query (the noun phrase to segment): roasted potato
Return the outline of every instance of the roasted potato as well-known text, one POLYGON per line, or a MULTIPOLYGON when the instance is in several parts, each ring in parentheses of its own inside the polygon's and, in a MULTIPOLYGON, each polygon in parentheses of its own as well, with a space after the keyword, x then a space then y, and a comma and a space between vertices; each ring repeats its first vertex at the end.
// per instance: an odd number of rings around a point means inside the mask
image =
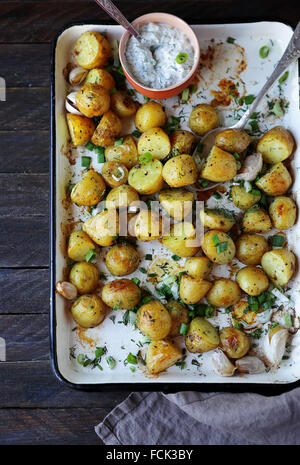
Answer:
POLYGON ((196 278, 186 274, 183 274, 181 278, 180 283, 179 290, 180 298, 185 304, 189 305, 193 305, 197 303, 205 296, 212 286, 212 283, 201 278, 196 278))
POLYGON ((183 187, 188 185, 193 184, 197 181, 198 175, 198 171, 197 166, 192 156, 185 154, 181 154, 183 155, 176 156, 168 160, 165 164, 163 168, 162 174, 163 178, 168 185, 172 187, 183 187))
POLYGON ((70 282, 77 288, 79 294, 87 294, 93 292, 96 288, 98 284, 99 278, 99 273, 98 269, 94 264, 85 261, 74 264, 70 271, 69 278, 70 282))
POLYGON ((160 238, 162 234, 162 220, 158 213, 154 211, 148 210, 142 210, 136 217, 134 228, 134 233, 138 240, 143 241, 152 241, 160 238))
POLYGON ((241 291, 237 283, 229 279, 223 278, 218 278, 213 284, 206 296, 206 300, 207 300, 209 304, 219 307, 225 308, 233 305, 239 301, 241 297, 241 291))
POLYGON ((220 330, 220 339, 221 347, 229 357, 234 359, 238 359, 246 355, 249 350, 251 345, 250 342, 250 338, 244 333, 240 330, 236 328, 232 327, 225 327, 220 330))
POLYGON ((249 135, 244 131, 240 129, 232 129, 228 128, 218 133, 215 139, 215 145, 216 145, 223 150, 231 153, 235 152, 239 154, 246 150, 251 141, 249 135))
POLYGON ((260 265, 262 256, 269 250, 269 246, 268 242, 266 238, 260 235, 252 233, 241 234, 236 243, 236 255, 239 261, 246 265, 260 265))
POLYGON ((235 304, 233 308, 232 317, 234 321, 238 322, 241 320, 245 322, 249 325, 254 324, 256 321, 257 314, 265 310, 262 308, 255 312, 250 310, 248 301, 242 301, 242 300, 235 304))
POLYGON ((116 208, 124 208, 129 206, 133 204, 137 205, 139 200, 139 196, 135 189, 127 184, 124 184, 120 186, 113 188, 108 194, 106 198, 107 205, 111 208, 115 207, 116 208))
POLYGON ((128 179, 128 170, 126 166, 122 163, 118 161, 108 161, 103 164, 102 169, 102 175, 107 185, 113 188, 118 187, 126 183, 128 179))
POLYGON ((123 118, 132 116, 136 113, 137 109, 137 105, 128 94, 124 91, 119 90, 117 91, 111 95, 111 108, 119 118, 123 118))
POLYGON ((111 281, 104 286, 102 290, 102 299, 104 303, 115 310, 120 309, 131 309, 137 305, 140 300, 141 296, 141 290, 133 281, 129 279, 124 278, 112 281, 111 281))
POLYGON ((136 112, 135 121, 135 125, 138 130, 142 132, 148 131, 149 129, 158 127, 163 126, 166 122, 166 115, 162 107, 159 103, 153 101, 149 101, 141 106, 136 112))
POLYGON ((190 131, 182 130, 178 130, 171 133, 170 137, 171 147, 171 151, 174 156, 182 154, 191 154, 196 142, 196 138, 195 137, 190 131))
POLYGON ((186 217, 192 212, 194 197, 193 193, 185 189, 163 189, 159 194, 159 200, 162 206, 167 212, 171 217, 179 221, 183 220, 186 217))
POLYGON ((234 178, 237 172, 237 164, 235 159, 233 155, 228 152, 222 150, 215 145, 214 145, 201 169, 200 176, 205 179, 215 182, 224 182, 230 180, 234 178))
POLYGON ((295 224, 296 218, 297 208, 295 202, 291 198, 283 196, 277 196, 269 206, 269 213, 272 223, 274 227, 280 230, 286 230, 290 228, 295 224))
POLYGON ((196 257, 188 258, 185 263, 184 268, 184 269, 190 276, 203 279, 208 277, 208 276, 212 270, 213 264, 207 257, 202 256, 200 257, 196 257))
POLYGON ((282 248, 269 251, 263 255, 261 262, 263 269, 268 276, 275 285, 284 286, 287 284, 292 277, 294 273, 296 264, 296 257, 292 252, 282 248))
POLYGON ((239 270, 236 276, 236 280, 239 285, 241 289, 249 295, 253 296, 257 296, 267 289, 269 285, 269 280, 266 274, 262 269, 252 265, 243 268, 239 270))
POLYGON ((256 182, 256 186, 263 190, 267 195, 274 196, 283 195, 288 190, 292 183, 292 179, 290 174, 288 170, 283 163, 279 163, 274 165, 256 182))
POLYGON ((87 117, 70 113, 67 113, 67 122, 72 142, 74 146, 78 146, 86 144, 91 138, 93 134, 95 129, 95 125, 93 121, 87 117))
POLYGON ((119 137, 122 129, 122 125, 121 121, 117 115, 110 110, 104 114, 95 130, 91 140, 94 145, 101 146, 108 146, 114 143, 114 140, 119 137))
POLYGON ((189 313, 188 309, 175 300, 170 300, 165 305, 171 317, 171 328, 169 332, 168 337, 175 337, 180 335, 180 331, 181 325, 182 323, 187 324, 189 323, 189 313))
POLYGON ((255 189, 253 189, 249 192, 247 192, 244 186, 240 185, 233 185, 231 191, 233 203, 239 208, 243 210, 245 210, 249 208, 260 201, 261 197, 261 194, 259 190, 255 189))
POLYGON ((88 294, 79 297, 73 304, 71 308, 72 317, 75 321, 79 325, 84 328, 91 328, 96 326, 100 324, 104 319, 106 315, 106 307, 102 300, 96 295, 88 294))
POLYGON ((96 84, 89 83, 84 85, 81 89, 79 89, 76 95, 76 104, 79 111, 86 117, 91 118, 102 115, 109 110, 110 102, 110 96, 108 90, 96 84))
POLYGON ((255 206, 245 211, 242 222, 242 227, 244 232, 249 233, 247 232, 260 233, 265 233, 271 230, 272 226, 270 218, 268 214, 265 210, 261 208, 256 208, 255 206))
POLYGON ((123 276, 128 275, 134 272, 138 268, 140 260, 140 257, 135 247, 129 244, 117 244, 111 248, 108 252, 106 256, 106 266, 110 273, 115 276, 123 276))
POLYGON ((210 230, 204 234, 202 241, 202 247, 203 251, 208 258, 214 263, 221 264, 226 264, 232 261, 235 255, 235 245, 232 239, 224 232, 217 230, 210 230))
POLYGON ((105 37, 98 32, 94 31, 89 31, 82 34, 77 40, 75 44, 74 51, 74 57, 77 64, 81 67, 85 69, 92 69, 97 67, 104 66, 108 63, 108 59, 111 53, 110 45, 109 44, 105 37))
POLYGON ((189 126, 193 132, 200 136, 204 135, 211 130, 215 128, 219 127, 220 123, 218 114, 215 109, 215 108, 209 105, 205 104, 199 104, 193 109, 190 115, 189 120, 189 126))
POLYGON ((119 232, 119 219, 118 212, 114 209, 109 209, 97 214, 85 222, 82 226, 83 230, 90 236, 95 243, 104 247, 112 245, 117 236, 119 232))
POLYGON ((214 349, 219 345, 220 341, 218 333, 215 327, 205 319, 200 317, 196 317, 191 321, 189 329, 187 334, 185 340, 186 347, 189 352, 196 353, 202 353, 214 349))
POLYGON ((138 152, 141 157, 144 153, 149 153, 152 155, 152 159, 156 159, 161 160, 165 158, 169 155, 171 148, 170 140, 168 135, 159 127, 154 127, 156 128, 151 128, 144 132, 141 136, 138 141, 138 152))
POLYGON ((293 151, 294 147, 294 140, 292 134, 287 130, 281 126, 277 126, 268 131, 259 141, 257 145, 257 151, 261 153, 265 162, 269 164, 276 164, 286 159, 290 156, 293 151))
POLYGON ((164 235, 162 238, 162 244, 165 246, 175 254, 181 257, 192 257, 199 251, 200 247, 196 238, 196 231, 192 223, 186 221, 181 223, 176 223, 171 226, 169 235, 164 235))
POLYGON ((163 178, 162 174, 163 170, 163 164, 158 160, 151 160, 150 162, 143 164, 137 165, 130 170, 128 180, 129 185, 133 187, 139 194, 144 195, 150 195, 160 191, 163 185, 163 178))
POLYGON ((138 309, 136 319, 136 324, 142 333, 148 337, 153 340, 159 340, 165 338, 169 333, 171 329, 172 323, 171 317, 168 311, 165 307, 159 300, 153 300, 143 305, 138 309))
POLYGON ((118 161, 124 164, 129 169, 138 164, 139 160, 136 144, 133 135, 124 136, 122 144, 118 145, 109 145, 105 150, 105 155, 106 161, 118 161))
POLYGON ((171 341, 167 340, 157 340, 150 342, 146 355, 146 364, 149 374, 156 374, 161 372, 173 365, 182 358, 182 353, 171 341))
POLYGON ((112 89, 114 89, 116 85, 113 77, 107 70, 99 68, 95 68, 95 69, 90 70, 85 81, 85 84, 89 83, 94 84, 100 85, 101 86, 109 91, 112 89))
POLYGON ((233 215, 230 211, 223 209, 211 209, 205 208, 204 210, 200 210, 200 219, 204 227, 210 229, 216 229, 221 231, 228 232, 232 228, 235 223, 235 219, 233 215))
POLYGON ((106 186, 103 177, 98 173, 91 169, 90 169, 80 182, 77 183, 73 188, 70 195, 72 201, 80 206, 92 206, 97 204, 101 201, 105 194, 106 186))
POLYGON ((75 230, 70 234, 68 242, 68 250, 67 248, 68 257, 75 261, 81 261, 85 260, 86 255, 91 249, 95 249, 95 245, 86 232, 79 230, 75 230))

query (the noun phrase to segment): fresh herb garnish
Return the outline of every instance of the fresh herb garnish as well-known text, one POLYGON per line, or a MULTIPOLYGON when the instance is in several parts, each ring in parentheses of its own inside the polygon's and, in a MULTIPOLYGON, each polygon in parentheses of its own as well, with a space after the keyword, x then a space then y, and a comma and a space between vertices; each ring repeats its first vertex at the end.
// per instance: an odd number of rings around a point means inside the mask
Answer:
POLYGON ((267 57, 269 53, 270 49, 268 46, 264 46, 260 48, 259 53, 260 57, 263 59, 267 57))
POLYGON ((179 53, 176 57, 176 62, 177 64, 181 64, 185 63, 188 59, 189 55, 187 53, 183 52, 181 53, 179 53))
POLYGON ((88 253, 86 254, 85 258, 86 262, 90 262, 91 261, 97 257, 97 253, 95 249, 90 249, 88 253))
POLYGON ((150 162, 151 162, 152 158, 152 154, 150 152, 146 152, 141 155, 140 154, 139 160, 141 164, 146 164, 150 162))

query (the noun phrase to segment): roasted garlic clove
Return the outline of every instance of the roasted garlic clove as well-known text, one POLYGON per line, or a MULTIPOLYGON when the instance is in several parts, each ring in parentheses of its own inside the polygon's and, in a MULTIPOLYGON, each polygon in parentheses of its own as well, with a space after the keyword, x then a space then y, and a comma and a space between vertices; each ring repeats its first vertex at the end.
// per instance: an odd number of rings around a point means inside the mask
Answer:
POLYGON ((64 281, 58 281, 56 285, 56 291, 61 295, 68 300, 72 300, 76 298, 77 296, 77 288, 71 283, 64 281))
POLYGON ((247 156, 244 161, 242 168, 242 172, 241 172, 235 176, 234 180, 237 181, 243 180, 246 181, 253 181, 257 176, 262 169, 263 163, 263 159, 261 154, 259 153, 254 153, 254 154, 247 156))
POLYGON ((272 328, 266 336, 264 342, 264 348, 266 356, 270 363, 275 366, 279 365, 281 361, 285 351, 286 344, 288 337, 288 330, 280 326, 275 326, 277 327, 272 328))
POLYGON ((65 103, 65 106, 68 112, 71 113, 78 115, 82 115, 82 114, 78 109, 76 103, 76 96, 77 92, 75 91, 67 95, 65 103))
POLYGON ((77 86, 83 83, 88 73, 88 70, 86 70, 80 67, 75 67, 69 74, 69 78, 68 76, 69 81, 72 86, 77 86))
POLYGON ((214 371, 221 376, 227 377, 233 375, 236 369, 236 368, 230 361, 225 354, 221 349, 215 349, 211 357, 211 360, 214 371))
POLYGON ((247 373, 251 374, 260 373, 264 372, 265 368, 264 364, 258 357, 254 356, 246 356, 242 358, 237 360, 236 360, 235 364, 237 368, 238 371, 242 373, 247 373))

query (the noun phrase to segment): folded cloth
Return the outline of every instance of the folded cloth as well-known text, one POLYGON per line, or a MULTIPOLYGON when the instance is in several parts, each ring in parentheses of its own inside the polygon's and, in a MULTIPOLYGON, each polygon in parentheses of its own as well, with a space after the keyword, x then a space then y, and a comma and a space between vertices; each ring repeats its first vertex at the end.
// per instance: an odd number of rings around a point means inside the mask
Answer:
POLYGON ((100 424, 95 427, 95 431, 105 444, 110 445, 234 445, 264 444, 300 445, 300 388, 275 397, 266 397, 261 395, 248 393, 239 394, 219 393, 181 392, 175 394, 149 393, 133 393, 111 412, 100 424))

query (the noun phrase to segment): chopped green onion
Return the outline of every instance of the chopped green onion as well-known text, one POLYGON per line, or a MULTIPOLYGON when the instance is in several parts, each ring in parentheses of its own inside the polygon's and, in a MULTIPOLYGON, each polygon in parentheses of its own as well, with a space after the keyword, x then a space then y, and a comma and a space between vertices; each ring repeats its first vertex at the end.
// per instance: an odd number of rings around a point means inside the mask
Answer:
POLYGON ((106 356, 106 361, 110 369, 113 369, 115 367, 116 363, 113 357, 109 356, 107 358, 106 356))
POLYGON ((234 43, 236 39, 231 37, 227 37, 227 38, 226 42, 229 43, 234 43))
POLYGON ((78 354, 77 359, 76 359, 79 364, 82 365, 84 364, 85 358, 84 354, 78 354))
POLYGON ((214 191, 213 196, 215 199, 220 199, 222 197, 220 193, 219 192, 215 192, 214 191))
POLYGON ((246 193, 247 193, 251 192, 252 188, 252 184, 248 181, 247 180, 244 184, 244 186, 246 193))
POLYGON ((204 188, 208 186, 208 181, 202 178, 198 178, 200 179, 198 181, 201 186, 204 187, 204 188))
POLYGON ((277 247, 282 247, 284 245, 285 239, 283 235, 275 235, 270 238, 270 239, 272 246, 277 247))
POLYGON ((98 146, 100 147, 95 147, 95 152, 97 155, 97 162, 100 163, 104 163, 105 161, 105 149, 106 148, 98 146))
POLYGON ((255 96, 251 94, 252 95, 249 95, 245 96, 244 101, 244 102, 246 105, 250 105, 255 100, 255 96))
POLYGON ((132 278, 132 280, 138 287, 141 281, 136 277, 132 278))
POLYGON ((87 149, 91 151, 94 150, 94 144, 90 141, 86 143, 85 146, 87 149))
POLYGON ((97 253, 95 249, 90 249, 88 253, 86 254, 85 258, 86 262, 90 262, 91 261, 97 257, 97 253))
POLYGON ((197 88, 198 87, 194 84, 189 86, 189 91, 190 89, 191 94, 195 92, 196 92, 197 88))
POLYGON ((137 361, 137 357, 135 356, 131 353, 129 353, 126 359, 128 363, 133 364, 137 365, 135 364, 139 363, 137 361))
POLYGON ((82 156, 81 159, 81 166, 85 168, 89 168, 91 163, 91 157, 86 156, 82 156))
POLYGON ((205 310, 205 314, 206 318, 212 318, 214 316, 216 309, 216 307, 212 305, 207 305, 205 310))
POLYGON ((181 101, 182 103, 186 103, 188 101, 189 95, 189 89, 187 88, 185 89, 184 90, 181 95, 181 101))
POLYGON ((172 258, 174 261, 178 261, 182 258, 180 256, 176 255, 172 255, 171 259, 172 258))
POLYGON ((249 122, 249 123, 253 132, 259 132, 259 126, 256 120, 252 120, 250 121, 249 122))
POLYGON ((150 99, 149 97, 145 96, 144 97, 144 101, 148 102, 150 99))
POLYGON ((107 350, 106 347, 97 347, 95 351, 95 357, 98 358, 105 354, 107 350))
POLYGON ((180 330, 180 334, 185 335, 187 334, 189 325, 185 323, 181 323, 180 330))
POLYGON ((289 71, 286 71, 279 79, 278 81, 280 85, 281 84, 284 82, 285 82, 289 75, 289 71))
POLYGON ((284 112, 279 102, 275 102, 275 103, 272 109, 273 112, 276 116, 281 117, 284 115, 284 112))
POLYGON ((145 274, 147 273, 147 270, 145 268, 141 267, 140 266, 139 271, 145 274))
POLYGON ((221 253, 227 250, 228 246, 228 241, 224 241, 226 242, 221 242, 221 243, 217 245, 217 253, 221 253))
POLYGON ((139 161, 143 164, 149 163, 152 159, 152 154, 149 152, 147 152, 143 154, 139 157, 139 161))
POLYGON ((292 318, 290 314, 288 313, 287 312, 284 316, 284 319, 286 326, 290 326, 289 327, 293 326, 292 318))
POLYGON ((122 145, 124 141, 124 138, 122 138, 120 139, 115 141, 114 144, 116 146, 122 145))
POLYGON ((176 57, 176 62, 177 64, 181 64, 185 63, 188 59, 189 55, 187 53, 183 52, 181 53, 179 53, 176 57))
POLYGON ((154 299, 152 296, 146 296, 140 301, 140 305, 144 305, 144 304, 148 303, 154 299))
POLYGON ((240 156, 237 152, 233 152, 233 156, 234 156, 236 160, 240 160, 240 156))
POLYGON ((139 138, 140 137, 142 133, 138 130, 137 129, 133 131, 132 134, 134 137, 139 138))
POLYGON ((269 53, 270 49, 268 46, 264 46, 260 48, 259 53, 260 57, 263 59, 267 57, 269 53))
POLYGON ((153 257, 152 256, 151 254, 146 254, 145 259, 146 260, 151 261, 153 257))
POLYGON ((216 234, 212 236, 212 240, 214 244, 214 245, 218 245, 220 243, 219 238, 217 234, 216 234))

